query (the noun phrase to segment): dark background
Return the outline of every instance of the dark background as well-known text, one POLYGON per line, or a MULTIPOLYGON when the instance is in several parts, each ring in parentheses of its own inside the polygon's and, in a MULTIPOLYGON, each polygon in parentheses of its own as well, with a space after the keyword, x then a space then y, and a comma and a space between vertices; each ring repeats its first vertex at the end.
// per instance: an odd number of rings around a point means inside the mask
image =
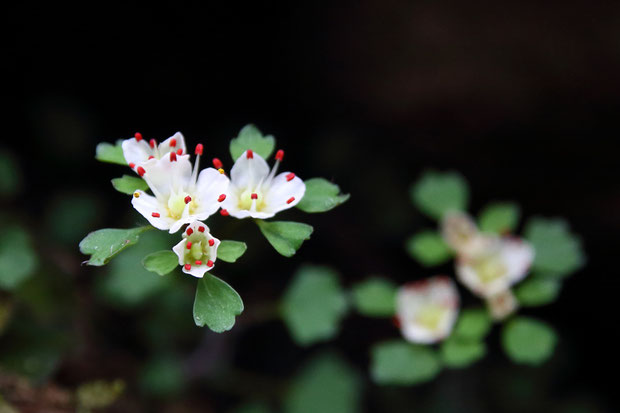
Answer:
MULTIPOLYGON (((159 8, 128 2, 118 6, 108 2, 72 4, 16 2, 3 12, 8 35, 2 65, 9 71, 3 82, 4 146, 14 150, 25 172, 26 189, 10 207, 21 211, 33 228, 58 194, 81 190, 96 194, 103 207, 98 226, 121 226, 130 206, 123 195, 114 192, 108 182, 124 170, 94 161, 96 143, 130 137, 138 130, 147 138, 164 139, 180 129, 190 146, 203 141, 208 156, 219 156, 229 169, 228 142, 248 122, 275 136, 286 153, 285 163, 303 178, 321 176, 332 179, 353 196, 347 204, 327 214, 308 216, 292 211, 282 216, 311 223, 316 232, 292 261, 273 252, 249 222, 231 229, 230 236, 245 240, 255 249, 231 281, 247 302, 239 331, 224 339, 238 364, 256 373, 285 379, 306 357, 322 347, 298 350, 279 321, 252 325, 252 302, 279 298, 291 274, 301 262, 328 264, 342 272, 347 287, 370 274, 383 274, 401 283, 431 274, 407 257, 402 246, 409 233, 433 225, 412 207, 407 188, 426 168, 457 169, 470 181, 474 213, 491 200, 518 200, 525 215, 564 216, 582 237, 588 257, 587 266, 565 283, 560 300, 551 306, 526 311, 555 325, 562 337, 554 359, 540 369, 513 367, 495 342, 486 361, 460 372, 443 372, 437 381, 413 390, 389 390, 391 399, 431 396, 444 401, 445 411, 520 411, 582 403, 600 411, 609 408, 616 382, 617 258, 620 194, 618 183, 617 111, 620 106, 620 3, 596 1, 547 2, 543 4, 463 2, 345 1, 321 5, 317 2, 271 2, 216 4, 180 2, 159 8), (497 375, 516 377, 537 385, 535 397, 497 389, 497 375)), ((96 307, 98 348, 63 366, 53 380, 67 387, 99 373, 109 377, 133 377, 132 364, 140 362, 140 342, 117 331, 138 322, 135 315, 96 307), (114 362, 120 352, 126 363, 114 362)), ((350 317, 333 346, 361 371, 367 369, 367 349, 375 341, 398 333, 379 322, 350 317)), ((195 384, 181 396, 219 412, 235 404, 238 397, 195 384)), ((94 270, 83 266, 72 274, 87 300, 94 270)), ((381 391, 376 388, 366 394, 367 411, 380 411, 381 391)), ((132 393, 135 405, 154 406, 152 400, 132 393)), ((76 247, 66 259, 74 266, 82 259, 76 247)))

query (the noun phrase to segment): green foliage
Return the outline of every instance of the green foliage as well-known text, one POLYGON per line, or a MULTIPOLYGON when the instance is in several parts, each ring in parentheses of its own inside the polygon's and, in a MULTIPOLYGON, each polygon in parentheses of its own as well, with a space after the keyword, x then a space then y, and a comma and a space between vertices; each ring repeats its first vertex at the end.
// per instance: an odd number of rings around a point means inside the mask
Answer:
POLYGON ((295 274, 283 297, 281 309, 282 316, 294 340, 301 345, 308 345, 333 338, 338 332, 340 322, 347 312, 347 301, 339 283, 339 275, 328 267, 304 265, 295 274))
POLYGON ((557 336, 554 330, 548 325, 540 321, 534 319, 523 317, 519 317, 510 321, 502 330, 502 344, 504 349, 507 354, 514 362, 522 364, 538 365, 544 362, 553 354, 555 346, 557 342, 557 336))
POLYGON ((319 356, 306 365, 294 380, 284 400, 284 413, 356 413, 361 411, 360 399, 361 383, 359 376, 350 366, 337 356, 329 354, 319 356))
POLYGON ((174 270, 179 264, 177 255, 173 252, 169 250, 164 250, 155 252, 148 255, 141 261, 145 269, 149 271, 154 272, 162 276, 167 274, 174 270))
POLYGON ((307 224, 289 221, 271 221, 255 220, 261 231, 264 236, 277 252, 286 257, 292 257, 304 241, 309 239, 313 231, 313 227, 307 224))
POLYGON ((484 342, 480 341, 469 341, 451 337, 442 343, 440 350, 440 353, 443 364, 448 367, 455 368, 461 368, 466 367, 481 359, 486 353, 486 346, 484 342))
POLYGON ((145 191, 150 188, 147 183, 142 178, 134 176, 126 175, 121 176, 123 177, 112 179, 111 181, 114 188, 118 191, 125 194, 131 195, 137 190, 141 190, 145 191))
POLYGON ((428 381, 432 379, 438 374, 441 369, 441 365, 440 360, 436 352, 431 348, 427 346, 417 345, 411 344, 401 340, 393 340, 376 344, 371 351, 371 377, 377 384, 386 385, 412 385, 428 381))
POLYGON ((256 126, 249 124, 242 128, 237 137, 232 139, 230 143, 230 152, 233 159, 235 161, 247 150, 249 149, 266 159, 271 155, 275 147, 275 141, 274 137, 270 135, 264 136, 256 126))
POLYGON ((548 278, 534 277, 525 281, 518 286, 515 291, 515 295, 521 306, 542 306, 553 302, 558 297, 561 287, 561 282, 557 280, 548 278))
POLYGON ((243 242, 227 240, 222 240, 217 250, 217 258, 223 261, 231 263, 235 262, 244 254, 247 249, 247 245, 243 242))
POLYGON ((22 183, 22 176, 18 165, 12 154, 0 148, 0 197, 12 197, 19 191, 22 183))
POLYGON ((475 341, 481 341, 488 333, 492 325, 492 321, 488 313, 485 309, 468 309, 462 311, 458 319, 452 334, 454 336, 464 340, 475 341))
POLYGON ((77 388, 76 393, 77 409, 78 413, 85 412, 83 413, 89 412, 93 409, 100 409, 105 408, 113 404, 123 392, 125 388, 125 384, 121 379, 108 382, 110 381, 99 380, 83 384, 77 388))
POLYGON ((341 194, 339 186, 328 181, 322 178, 313 178, 305 181, 306 189, 305 193, 301 201, 295 206, 305 212, 310 213, 326 212, 345 202, 350 198, 350 194, 341 194))
POLYGON ((357 284, 353 289, 352 293, 353 303, 359 313, 371 317, 389 317, 394 315, 395 309, 396 292, 397 288, 394 283, 384 278, 374 277, 357 284))
POLYGON ((232 413, 272 413, 272 410, 267 406, 265 404, 256 402, 257 403, 246 403, 242 405, 237 407, 230 412, 232 413))
POLYGON ((90 233, 80 242, 79 247, 81 252, 86 255, 91 255, 90 259, 86 261, 86 264, 96 266, 102 266, 108 263, 110 259, 127 247, 138 242, 140 234, 152 228, 151 226, 146 226, 130 229, 102 229, 90 233))
POLYGON ((96 197, 85 193, 59 193, 47 208, 46 224, 51 236, 55 239, 73 247, 86 233, 97 225, 102 215, 103 205, 96 197))
POLYGON ((96 154, 95 158, 101 162, 112 163, 123 165, 127 165, 127 162, 124 157, 122 147, 122 140, 118 140, 115 145, 108 143, 99 143, 96 148, 96 154))
POLYGON ((195 324, 200 327, 207 325, 212 331, 219 333, 230 330, 235 323, 235 317, 241 314, 244 309, 244 306, 240 296, 232 287, 222 280, 206 272, 203 278, 198 281, 193 312, 195 324))
POLYGON ((535 258, 531 269, 538 274, 558 278, 569 275, 581 267, 585 261, 585 256, 582 249, 579 237, 571 233, 567 222, 561 219, 548 219, 537 217, 529 220, 524 231, 526 239, 532 243, 535 249, 535 258))
POLYGON ((508 202, 497 202, 499 203, 488 204, 485 208, 479 215, 479 226, 481 231, 486 232, 491 232, 499 234, 512 233, 518 224, 520 216, 520 209, 517 204, 508 202))
POLYGON ((36 254, 32 247, 29 234, 22 228, 16 225, 11 225, 0 228, 0 290, 13 290, 32 275, 38 264, 38 259, 36 254))
POLYGON ((441 219, 446 212, 455 211, 462 211, 466 210, 469 199, 469 192, 467 183, 463 177, 457 172, 448 172, 442 173, 434 171, 428 171, 413 185, 410 191, 411 198, 413 202, 422 212, 435 219, 441 219))
POLYGON ((152 359, 145 364, 140 372, 139 383, 141 391, 149 395, 159 398, 169 398, 180 394, 185 384, 185 378, 183 372, 183 367, 181 361, 171 356, 161 356, 152 359))
POLYGON ((426 267, 430 267, 439 265, 445 262, 451 258, 453 254, 440 235, 435 231, 429 231, 431 230, 418 233, 409 238, 406 243, 405 247, 410 256, 426 267))

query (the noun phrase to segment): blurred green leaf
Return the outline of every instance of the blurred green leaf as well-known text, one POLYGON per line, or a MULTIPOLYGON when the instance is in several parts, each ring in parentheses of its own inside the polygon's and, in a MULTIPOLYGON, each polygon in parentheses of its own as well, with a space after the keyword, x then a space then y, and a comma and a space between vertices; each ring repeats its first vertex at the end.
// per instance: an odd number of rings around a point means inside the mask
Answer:
POLYGON ((453 255, 450 249, 445 243, 440 235, 435 231, 424 231, 414 235, 407 240, 406 245, 406 249, 410 256, 424 266, 429 267, 440 265, 450 259, 453 255))
POLYGON ((464 340, 473 341, 481 341, 488 333, 492 325, 492 321, 488 313, 485 309, 467 309, 462 311, 458 319, 452 335, 464 340))
POLYGON ((553 354, 555 346, 557 342, 557 336, 554 330, 548 325, 540 321, 534 319, 523 317, 517 317, 506 324, 502 331, 502 344, 504 349, 507 354, 515 363, 535 365, 539 365, 545 361, 553 354))
POLYGON ((282 316, 294 340, 300 345, 309 345, 319 341, 323 341, 333 338, 339 330, 339 325, 347 310, 347 301, 339 282, 339 275, 328 267, 304 265, 295 274, 283 297, 281 310, 282 316))
POLYGON ((227 240, 222 240, 217 250, 217 259, 227 262, 232 263, 236 262, 245 252, 247 249, 247 245, 243 242, 227 240))
POLYGON ((394 283, 384 278, 374 277, 359 283, 353 288, 353 303, 359 313, 371 317, 392 317, 395 313, 396 292, 397 288, 394 283))
POLYGON ((255 220, 262 233, 277 252, 286 257, 292 257, 301 246, 304 241, 309 239, 313 231, 313 227, 309 225, 301 223, 289 221, 273 221, 269 222, 261 220, 255 220))
POLYGON ((479 226, 481 231, 486 232, 491 232, 499 234, 504 234, 513 232, 518 224, 520 216, 520 209, 517 204, 509 202, 500 202, 487 205, 479 215, 479 226))
POLYGON ((442 343, 440 351, 441 358, 445 366, 453 368, 462 368, 470 365, 482 358, 486 353, 486 346, 484 342, 480 341, 469 341, 451 337, 442 343))
POLYGON ((145 226, 131 229, 102 229, 90 233, 80 242, 79 247, 81 252, 86 255, 91 255, 90 259, 84 263, 94 266, 102 266, 108 263, 110 259, 127 247, 138 242, 140 234, 152 228, 151 226, 145 226))
POLYGON ((561 284, 558 280, 545 278, 534 277, 525 281, 518 286, 515 291, 515 295, 520 305, 525 306, 542 306, 553 302, 558 296, 561 288, 561 284))
POLYGON ((0 149, 0 197, 11 197, 17 193, 20 189, 22 184, 22 175, 17 162, 12 154, 4 149, 0 149))
POLYGON ((561 219, 548 219, 537 217, 529 220, 525 228, 525 238, 533 244, 535 251, 535 256, 532 268, 537 274, 553 277, 563 277, 569 275, 580 268, 585 263, 585 257, 579 237, 570 232, 569 227, 567 222, 561 219))
POLYGON ((467 183, 463 177, 457 172, 445 172, 427 171, 411 188, 410 193, 412 201, 422 212, 435 219, 441 219, 446 212, 455 211, 462 211, 466 210, 469 199, 469 192, 467 183))
POLYGON ((93 409, 101 409, 109 406, 113 404, 123 392, 125 388, 125 383, 121 379, 112 381, 99 380, 82 384, 76 389, 77 409, 78 412, 89 412, 93 409))
POLYGON ((11 225, 0 228, 0 290, 13 290, 21 283, 32 275, 38 264, 38 258, 31 245, 31 240, 29 234, 21 227, 15 225, 11 225))
POLYGON ((350 366, 337 356, 329 353, 318 356, 309 362, 295 378, 284 400, 284 413, 356 413, 361 411, 361 381, 358 375, 350 366))
POLYGON ((306 189, 305 193, 301 201, 295 206, 305 212, 310 213, 326 212, 345 202, 350 198, 350 194, 341 194, 339 186, 328 181, 322 178, 313 178, 305 181, 306 189))
POLYGON ((154 397, 162 399, 170 398, 180 394, 185 385, 185 378, 181 361, 172 356, 164 355, 166 356, 159 356, 148 361, 142 368, 139 378, 139 385, 142 392, 154 397))
POLYGON ((113 163, 123 165, 127 165, 127 162, 124 157, 122 147, 122 140, 118 140, 115 145, 108 143, 99 143, 96 148, 96 154, 95 158, 102 162, 113 163))
POLYGON ((103 208, 103 203, 96 197, 90 194, 84 193, 70 193, 59 193, 47 208, 48 213, 46 217, 48 230, 55 239, 73 247, 86 233, 97 225, 101 219, 103 208))
POLYGON ((386 385, 412 385, 431 380, 438 374, 441 369, 441 364, 437 353, 430 347, 411 344, 402 340, 393 340, 374 345, 371 351, 371 377, 377 384, 386 385))
POLYGON ((167 274, 174 270, 179 264, 177 255, 173 251, 169 250, 164 250, 155 252, 148 255, 141 261, 145 269, 149 271, 154 272, 162 276, 167 274))
POLYGON ((148 185, 142 178, 128 175, 124 175, 119 178, 115 178, 111 180, 113 187, 118 191, 125 194, 131 195, 137 190, 141 190, 145 191, 149 189, 148 185))
POLYGON ((235 161, 247 150, 249 149, 266 159, 271 155, 275 147, 275 139, 272 135, 263 136, 259 129, 255 125, 249 124, 242 128, 237 137, 232 139, 230 143, 230 152, 233 159, 235 161))
POLYGON ((198 281, 193 311, 195 324, 200 327, 207 325, 212 331, 219 333, 230 330, 235 325, 235 317, 241 314, 244 309, 244 305, 238 293, 224 281, 206 272, 203 278, 198 281))

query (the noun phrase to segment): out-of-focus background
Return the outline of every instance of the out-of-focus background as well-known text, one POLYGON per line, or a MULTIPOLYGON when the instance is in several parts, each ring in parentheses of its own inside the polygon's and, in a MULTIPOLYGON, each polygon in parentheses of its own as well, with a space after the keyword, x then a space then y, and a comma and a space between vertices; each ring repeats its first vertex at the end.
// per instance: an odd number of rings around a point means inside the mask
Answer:
POLYGON ((15 2, 5 8, 3 113, 2 164, 18 166, 19 178, 1 202, 0 223, 26 229, 37 252, 37 271, 15 294, 1 293, 3 326, 0 338, 0 393, 6 400, 21 400, 24 412, 62 411, 70 391, 95 379, 123 380, 125 392, 108 411, 226 412, 254 399, 276 408, 287 385, 306 363, 326 350, 344 360, 358 376, 363 393, 361 412, 452 411, 529 411, 588 412, 611 411, 617 366, 615 328, 620 193, 617 142, 620 101, 620 2, 576 1, 528 4, 522 2, 386 1, 232 3, 177 2, 161 8, 137 4, 15 2), (402 283, 434 274, 408 258, 402 244, 413 231, 435 225, 413 208, 408 196, 409 185, 427 168, 459 170, 471 183, 473 212, 494 200, 515 200, 522 206, 523 215, 564 216, 583 240, 588 258, 587 266, 565 283, 560 299, 553 305, 526 311, 556 326, 560 339, 555 356, 540 368, 515 366, 501 353, 497 332, 489 337, 490 356, 469 369, 442 372, 437 380, 414 388, 378 387, 368 379, 368 348, 378 340, 400 336, 391 323, 354 316, 347 318, 336 340, 302 349, 294 344, 282 322, 269 315, 291 276, 303 261, 331 266, 340 272, 345 286, 374 273, 402 283), (313 216, 290 210, 282 217, 312 223, 316 231, 292 260, 278 256, 249 221, 230 223, 217 215, 209 224, 223 238, 245 240, 251 249, 236 265, 222 264, 218 274, 238 289, 247 307, 232 332, 220 335, 193 326, 191 315, 193 281, 180 275, 139 281, 141 257, 169 242, 152 235, 104 268, 84 267, 77 245, 87 232, 104 227, 126 227, 142 222, 125 195, 115 192, 108 181, 127 171, 94 160, 96 143, 131 137, 135 131, 159 141, 180 130, 191 147, 202 141, 208 157, 219 156, 229 169, 228 141, 247 123, 254 123, 286 150, 285 164, 303 178, 322 175, 352 194, 350 201, 329 213, 313 216))

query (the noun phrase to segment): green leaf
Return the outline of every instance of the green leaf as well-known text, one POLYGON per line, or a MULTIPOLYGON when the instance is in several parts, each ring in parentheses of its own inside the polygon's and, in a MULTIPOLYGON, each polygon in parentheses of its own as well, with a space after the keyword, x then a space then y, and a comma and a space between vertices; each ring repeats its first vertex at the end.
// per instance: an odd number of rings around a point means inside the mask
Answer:
POLYGON ((362 411, 360 402, 361 396, 361 381, 359 375, 347 364, 340 358, 332 354, 328 353, 319 356, 308 363, 295 378, 284 399, 284 413, 356 413, 362 411))
POLYGON ((353 302, 358 312, 366 316, 373 317, 389 317, 395 315, 396 285, 392 282, 383 278, 374 277, 366 280, 356 285, 353 289, 353 302))
POLYGON ((515 295, 520 305, 527 307, 540 306, 552 303, 558 296, 561 288, 561 284, 558 280, 538 277, 534 277, 525 281, 519 285, 515 291, 515 295))
POLYGON ((453 332, 452 335, 461 339, 471 341, 481 341, 488 333, 492 325, 492 321, 488 313, 485 309, 466 309, 461 312, 453 332))
POLYGON ((105 408, 113 404, 123 392, 125 388, 125 383, 119 379, 118 380, 110 381, 98 380, 80 385, 76 390, 77 410, 79 412, 88 412, 92 409, 100 409, 105 408))
POLYGON ((21 227, 15 225, 11 225, 0 228, 0 290, 7 290, 12 291, 33 274, 38 264, 38 259, 36 254, 32 247, 29 234, 21 227))
POLYGON ((113 163, 123 165, 127 165, 127 162, 124 157, 122 147, 122 140, 118 140, 115 145, 108 143, 101 143, 97 145, 96 150, 96 154, 95 158, 102 162, 113 163))
POLYGON ((170 356, 166 355, 149 360, 143 367, 140 373, 139 380, 140 391, 159 398, 170 398, 180 394, 185 385, 185 378, 182 361, 170 356))
POLYGON ((548 325, 540 321, 534 319, 523 317, 519 317, 510 321, 502 330, 502 341, 503 347, 507 354, 514 362, 522 364, 538 365, 544 362, 553 354, 555 346, 557 342, 557 336, 554 330, 548 325))
POLYGON ((467 183, 463 177, 457 172, 448 172, 442 173, 434 171, 428 171, 412 186, 410 193, 412 201, 422 212, 435 219, 441 219, 446 212, 453 211, 462 211, 466 210, 469 199, 469 192, 467 183))
POLYGON ((152 228, 151 226, 145 226, 131 229, 102 229, 90 233, 80 242, 79 247, 82 254, 91 255, 90 259, 86 263, 87 265, 98 266, 102 266, 108 263, 110 259, 127 247, 138 242, 140 234, 152 228))
POLYGON ((21 171, 17 162, 13 154, 0 148, 0 197, 10 197, 15 195, 20 190, 23 180, 21 171))
POLYGON ((306 188, 305 193, 301 201, 295 206, 305 212, 310 213, 326 212, 345 202, 350 198, 350 194, 340 194, 340 190, 339 186, 328 181, 322 178, 314 178, 304 181, 306 188))
POLYGON ((401 340, 394 340, 376 344, 371 351, 371 377, 377 384, 386 385, 412 385, 428 381, 432 379, 438 374, 441 369, 441 364, 438 355, 432 348, 425 346, 411 344, 401 340))
POLYGON ((347 310, 347 303, 345 295, 340 286, 338 274, 330 268, 319 266, 304 265, 296 273, 291 283, 284 294, 281 309, 282 316, 294 340, 301 345, 309 345, 316 342, 331 339, 336 335, 339 329, 339 325, 347 310))
POLYGON ((504 234, 514 232, 520 217, 520 209, 518 204, 507 202, 489 204, 479 215, 479 226, 481 231, 486 232, 491 232, 499 234, 504 234))
POLYGON ((440 349, 441 358, 444 365, 453 368, 461 368, 469 366, 483 357, 486 353, 486 346, 484 342, 478 341, 467 341, 451 337, 443 342, 440 349))
POLYGON ((264 136, 256 126, 249 124, 242 128, 237 137, 232 139, 230 143, 230 152, 233 159, 235 161, 247 150, 249 149, 266 159, 271 155, 275 147, 275 141, 274 137, 270 135, 264 136))
POLYGON ((150 188, 147 183, 141 178, 127 175, 124 175, 120 178, 116 178, 111 180, 113 187, 118 191, 125 194, 131 195, 137 190, 141 190, 145 191, 150 188))
POLYGON ((167 274, 174 270, 179 264, 177 255, 173 251, 167 250, 163 250, 161 251, 155 252, 148 255, 142 260, 142 266, 149 271, 154 272, 162 276, 167 274))
POLYGON ((585 256, 582 249, 579 237, 571 233, 567 222, 561 219, 548 219, 537 217, 529 220, 524 231, 526 239, 530 241, 533 245, 535 250, 535 257, 532 266, 532 270, 541 275, 553 277, 563 277, 569 275, 581 267, 585 261, 585 256))
POLYGON ((289 221, 273 221, 269 222, 261 220, 255 220, 262 233, 277 252, 286 257, 290 257, 294 255, 297 250, 302 244, 304 240, 308 240, 313 231, 313 227, 306 224, 289 221))
POLYGON ((200 327, 207 325, 213 331, 219 333, 230 330, 235 323, 235 317, 241 314, 244 309, 244 306, 240 296, 232 287, 222 280, 208 273, 207 273, 198 282, 193 311, 195 324, 200 327))
POLYGON ((439 265, 445 262, 451 258, 453 254, 440 235, 435 231, 424 231, 414 235, 407 240, 406 245, 406 249, 410 256, 426 267, 430 267, 439 265))
POLYGON ((217 250, 217 259, 219 259, 226 262, 233 263, 244 254, 247 249, 247 245, 243 242, 227 240, 222 240, 217 250))

